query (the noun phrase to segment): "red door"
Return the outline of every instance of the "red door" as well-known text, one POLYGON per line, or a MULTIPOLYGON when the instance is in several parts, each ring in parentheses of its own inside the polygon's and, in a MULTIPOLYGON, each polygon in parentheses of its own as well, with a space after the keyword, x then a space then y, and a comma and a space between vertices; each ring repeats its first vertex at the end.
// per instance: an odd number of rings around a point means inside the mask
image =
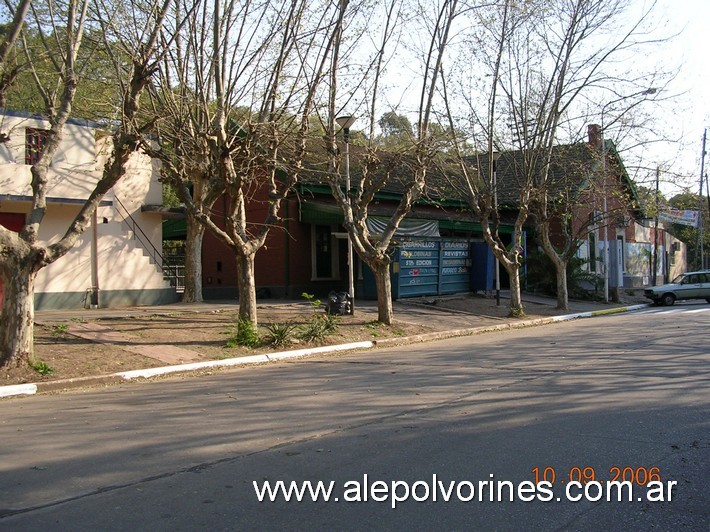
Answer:
MULTIPOLYGON (((16 232, 19 232, 23 227, 25 223, 25 214, 17 213, 0 213, 0 225, 2 225, 6 228, 16 232)), ((2 281, 0 278, 0 307, 2 303, 2 281)))

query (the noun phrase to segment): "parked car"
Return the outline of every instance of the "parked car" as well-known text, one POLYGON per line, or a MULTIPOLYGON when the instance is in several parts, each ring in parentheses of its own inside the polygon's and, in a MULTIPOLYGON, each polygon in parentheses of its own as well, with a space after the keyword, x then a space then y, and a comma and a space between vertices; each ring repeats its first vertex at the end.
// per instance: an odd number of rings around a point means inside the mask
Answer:
POLYGON ((699 299, 704 299, 710 304, 710 270, 683 273, 674 279, 672 283, 648 288, 644 290, 644 296, 650 299, 656 304, 673 305, 676 300, 699 299))

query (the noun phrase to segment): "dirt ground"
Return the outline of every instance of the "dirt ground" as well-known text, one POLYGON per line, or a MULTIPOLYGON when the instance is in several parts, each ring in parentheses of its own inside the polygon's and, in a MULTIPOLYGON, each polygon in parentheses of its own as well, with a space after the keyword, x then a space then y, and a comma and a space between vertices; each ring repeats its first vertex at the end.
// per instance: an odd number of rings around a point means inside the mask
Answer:
MULTIPOLYGON (((298 329, 290 334, 292 343, 275 347, 268 345, 252 348, 227 346, 230 337, 234 335, 237 318, 236 312, 218 312, 210 311, 152 315, 132 317, 89 320, 81 319, 83 325, 88 321, 122 334, 126 340, 118 344, 99 343, 73 335, 69 331, 75 323, 62 321, 42 323, 35 326, 35 362, 39 362, 39 370, 45 365, 50 371, 44 374, 30 367, 0 368, 0 385, 6 385, 103 375, 124 371, 169 365, 162 361, 131 352, 124 348, 144 345, 159 346, 176 346, 196 353, 200 361, 247 356, 262 353, 377 339, 402 337, 430 332, 432 328, 398 321, 390 327, 373 322, 372 316, 359 313, 354 316, 339 317, 337 331, 320 341, 307 342, 298 338, 298 329)), ((266 307, 259 310, 260 336, 268 335, 267 326, 272 323, 290 323, 302 327, 313 317, 313 313, 306 309, 297 311, 266 307)))
MULTIPOLYGON (((196 361, 239 357, 263 353, 360 341, 413 336, 430 332, 469 326, 472 322, 457 318, 457 312, 462 316, 477 316, 474 320, 489 324, 508 319, 508 301, 497 306, 494 299, 471 295, 457 297, 421 299, 416 304, 425 309, 444 308, 455 314, 432 311, 417 322, 406 322, 395 312, 395 324, 390 327, 377 323, 375 308, 357 311, 355 315, 339 317, 337 331, 318 342, 307 342, 298 338, 297 330, 291 333, 292 344, 275 346, 265 345, 254 348, 226 346, 236 330, 236 310, 215 310, 144 313, 136 313, 99 319, 55 316, 54 320, 44 318, 35 328, 35 368, 25 367, 0 368, 0 385, 8 385, 105 375, 123 371, 172 365, 164 360, 140 354, 146 346, 154 346, 159 353, 172 345, 185 350, 196 361), (114 335, 109 343, 101 343, 77 336, 80 327, 102 327, 114 335)), ((280 305, 259 305, 258 314, 262 339, 267 333, 267 325, 289 323, 302 327, 318 313, 306 304, 280 305)), ((526 304, 527 319, 563 313, 549 304, 526 304)))

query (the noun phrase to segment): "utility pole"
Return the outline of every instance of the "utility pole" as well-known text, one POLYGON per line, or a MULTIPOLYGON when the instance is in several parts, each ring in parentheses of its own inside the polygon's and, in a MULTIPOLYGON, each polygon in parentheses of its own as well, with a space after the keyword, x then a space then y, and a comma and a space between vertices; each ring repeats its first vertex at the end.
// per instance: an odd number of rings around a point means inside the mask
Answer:
MULTIPOLYGON (((345 116, 337 117, 336 121, 343 131, 345 147, 345 159, 346 181, 345 185, 347 202, 350 207, 351 203, 351 197, 350 160, 349 148, 350 138, 350 129, 356 120, 354 116, 347 115, 345 116)), ((351 233, 348 228, 347 245, 348 275, 348 297, 350 305, 349 314, 354 315, 355 294, 354 283, 354 258, 351 233)))
MULTIPOLYGON (((493 175, 493 183, 494 205, 496 218, 498 215, 497 179, 497 161, 502 153, 499 152, 491 152, 493 175)), ((495 283, 496 305, 500 307, 500 262, 497 256, 495 258, 495 283)), ((496 238, 497 236, 497 222, 496 224, 496 238)))
MULTIPOLYGON (((710 218, 710 181, 708 178, 707 170, 704 175, 706 186, 706 203, 707 201, 709 220, 710 218)), ((708 263, 705 267, 707 268, 705 269, 710 269, 710 263, 708 263)), ((700 215, 698 216, 702 216, 702 212, 698 214, 700 215)))
POLYGON ((706 152, 707 129, 704 130, 701 155, 700 185, 698 201, 697 239, 696 240, 696 261, 697 269, 704 269, 704 256, 703 233, 702 215, 703 211, 703 185, 705 170, 704 172, 704 167, 706 152))
POLYGON ((653 239, 653 261, 652 282, 652 286, 656 286, 657 284, 658 251, 658 237, 659 215, 660 202, 659 199, 659 185, 660 167, 657 167, 656 174, 655 201, 655 223, 653 239))

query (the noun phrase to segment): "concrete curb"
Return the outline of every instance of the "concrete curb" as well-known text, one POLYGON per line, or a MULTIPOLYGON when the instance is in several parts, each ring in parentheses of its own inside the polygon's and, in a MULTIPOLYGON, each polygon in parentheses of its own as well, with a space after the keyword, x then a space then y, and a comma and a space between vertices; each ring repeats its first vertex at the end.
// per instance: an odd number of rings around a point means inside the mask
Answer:
POLYGON ((433 341, 464 336, 471 336, 480 334, 538 326, 577 319, 608 315, 637 310, 649 307, 651 304, 639 304, 637 305, 577 313, 566 315, 520 321, 487 326, 430 333, 402 338, 392 338, 374 341, 376 347, 384 347, 400 345, 417 342, 433 341))
POLYGON ((143 379, 177 373, 181 373, 227 367, 256 365, 321 354, 360 349, 368 349, 374 347, 374 343, 370 341, 359 342, 273 353, 209 361, 135 370, 99 376, 68 379, 17 385, 0 386, 0 398, 67 390, 85 386, 90 386, 116 384, 137 379, 143 379))
POLYGON ((250 356, 129 371, 94 377, 77 378, 17 385, 0 386, 0 398, 67 390, 84 386, 116 384, 137 379, 146 379, 158 376, 225 367, 256 365, 321 354, 360 349, 380 348, 482 334, 490 332, 518 329, 577 319, 609 315, 637 310, 651 306, 649 303, 636 305, 543 318, 479 327, 436 332, 399 338, 392 338, 374 341, 366 341, 250 356))

